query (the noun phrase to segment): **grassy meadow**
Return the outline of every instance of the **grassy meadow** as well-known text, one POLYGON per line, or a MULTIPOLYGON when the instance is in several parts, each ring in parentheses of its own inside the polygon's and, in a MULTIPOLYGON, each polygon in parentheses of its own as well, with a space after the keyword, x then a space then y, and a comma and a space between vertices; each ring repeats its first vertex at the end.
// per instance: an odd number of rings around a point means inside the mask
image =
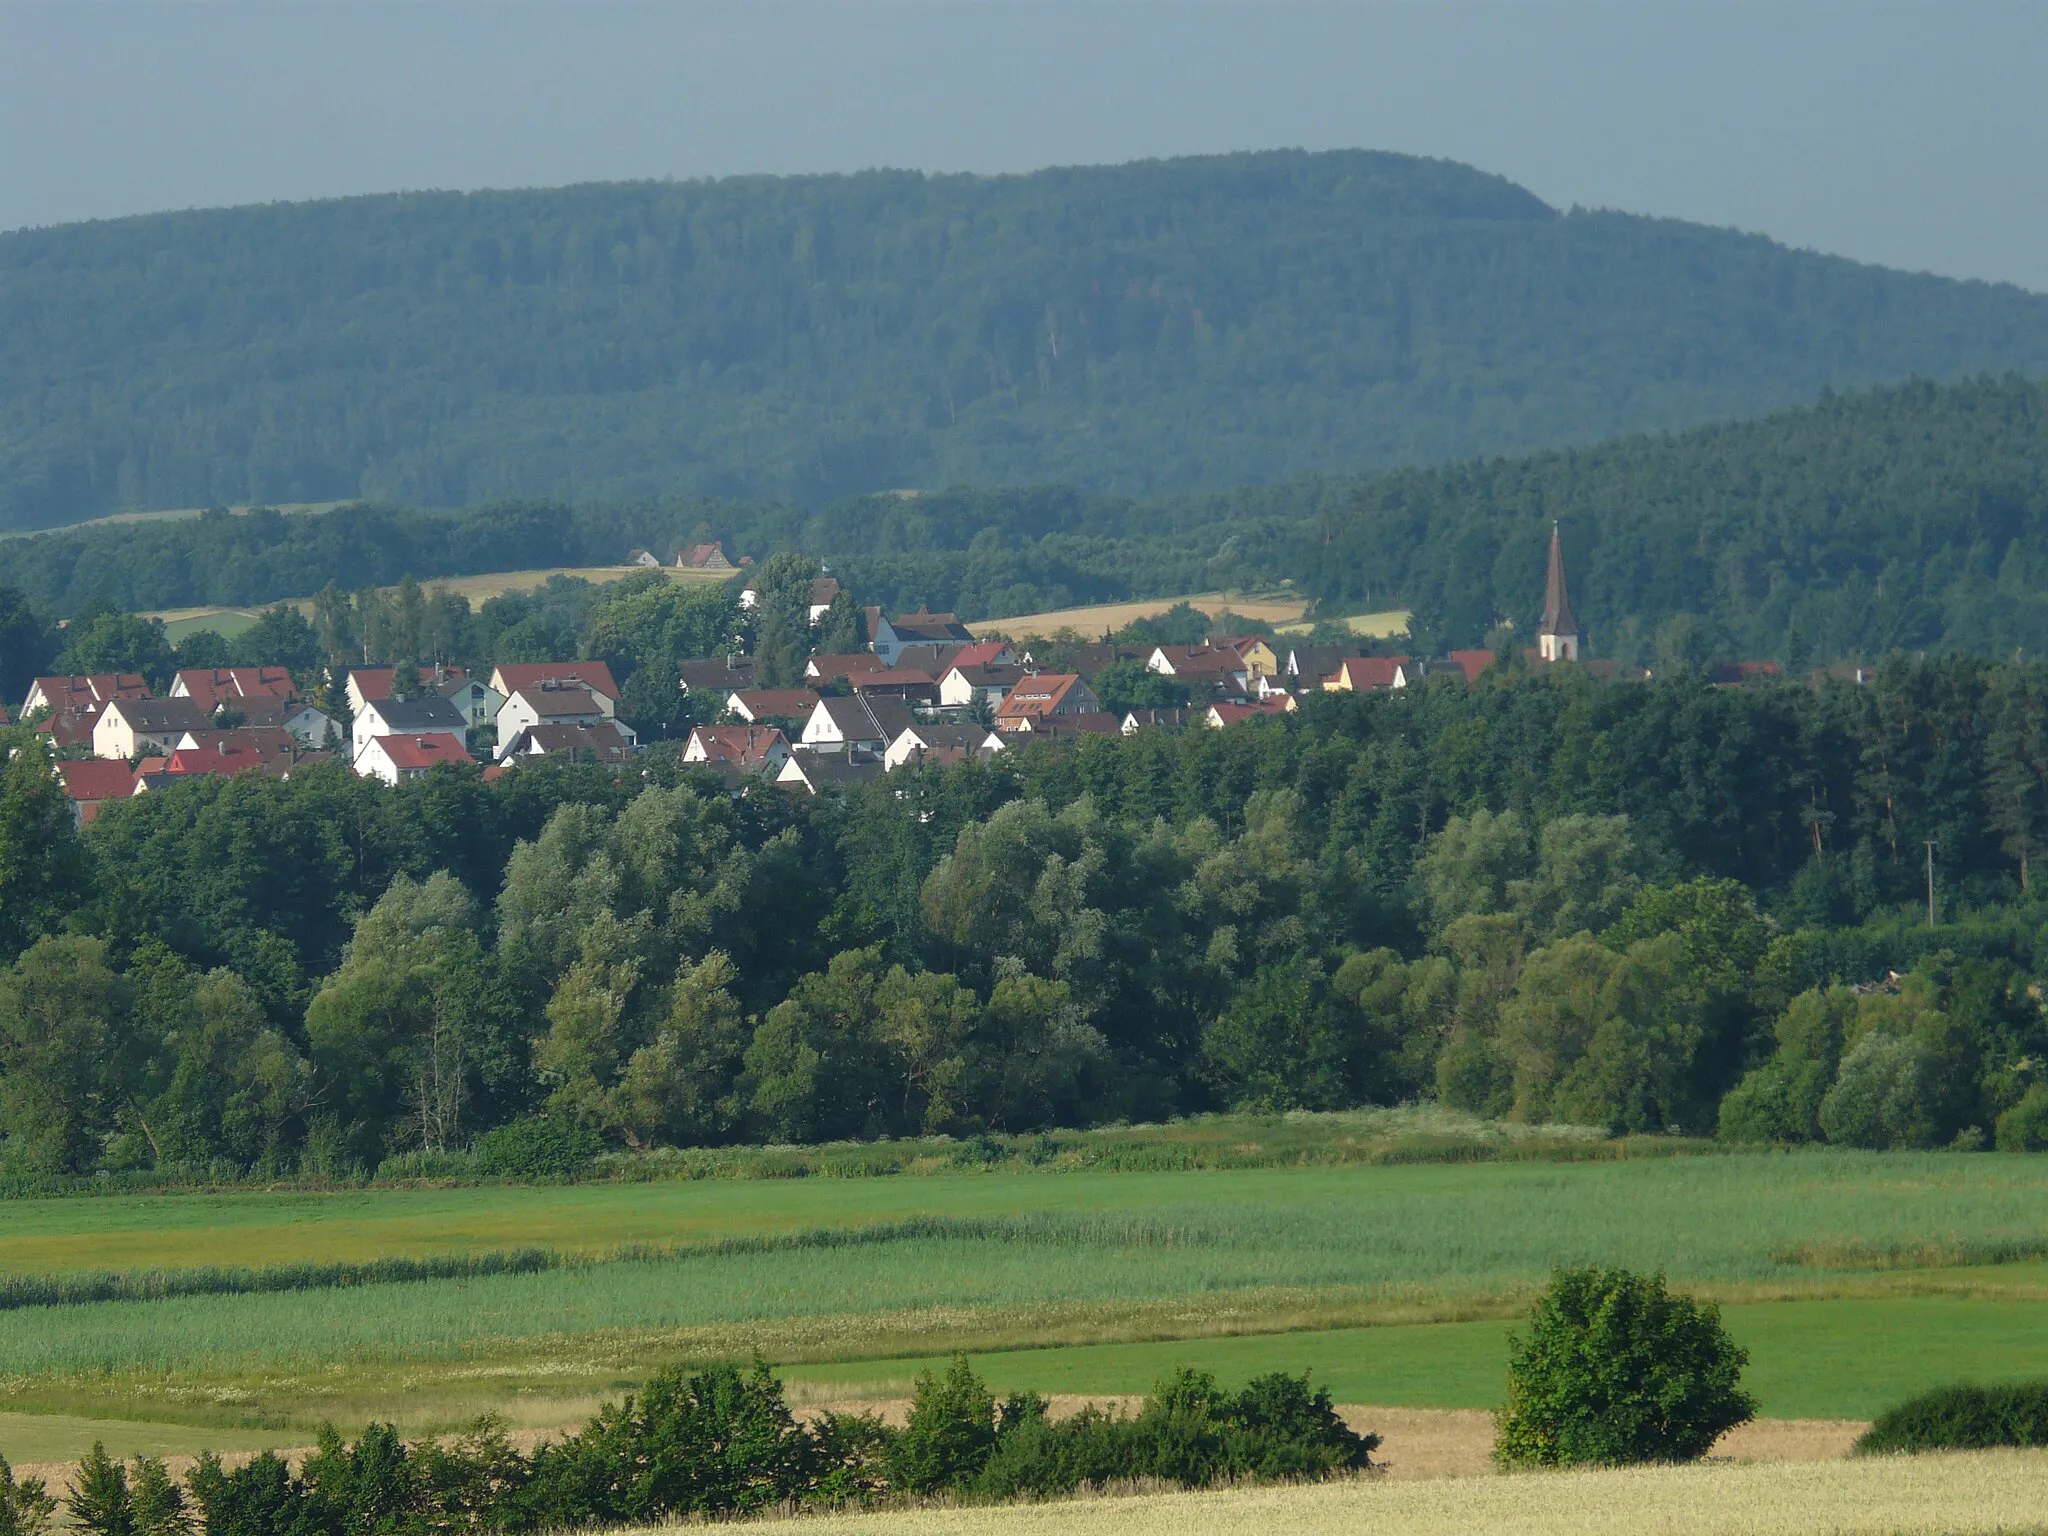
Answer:
POLYGON ((1196 1363, 1234 1380, 1268 1369, 1309 1369, 1344 1402, 1483 1408, 1499 1400, 1507 1327, 1555 1264, 1593 1259, 1658 1270, 1725 1303, 1767 1415, 1862 1418, 1911 1391, 1954 1377, 2048 1373, 2048 1157, 1815 1153, 1141 1171, 1000 1169, 867 1178, 678 1178, 660 1182, 98 1196, 0 1201, 0 1390, 13 1410, 277 1433, 296 1441, 324 1417, 347 1426, 386 1416, 415 1431, 447 1427, 489 1408, 522 1425, 560 1424, 664 1361, 762 1354, 810 1398, 899 1396, 924 1363, 954 1349, 972 1351, 995 1386, 1088 1394, 1140 1392, 1168 1368, 1196 1363), (541 1249, 548 1264, 520 1272, 310 1287, 284 1266, 500 1253, 541 1249), (97 1276, 199 1293, 57 1305, 18 1303, 97 1276))

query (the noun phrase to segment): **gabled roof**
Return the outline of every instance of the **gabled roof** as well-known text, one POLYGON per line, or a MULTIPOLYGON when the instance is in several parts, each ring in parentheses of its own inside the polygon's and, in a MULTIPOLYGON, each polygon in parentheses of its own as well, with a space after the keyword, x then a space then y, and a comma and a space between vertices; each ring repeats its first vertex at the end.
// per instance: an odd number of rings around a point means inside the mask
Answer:
POLYGON ((1000 665, 1013 656, 1013 648, 1008 641, 993 640, 977 642, 960 647, 951 658, 951 666, 956 667, 986 667, 1000 665))
POLYGON ((189 697, 210 713, 248 699, 280 700, 294 696, 297 689, 288 670, 281 667, 232 667, 217 669, 189 669, 180 671, 175 675, 171 691, 172 697, 189 697))
POLYGON ((1486 649, 1466 649, 1450 651, 1445 658, 1462 672, 1468 684, 1476 683, 1481 675, 1496 662, 1496 657, 1493 651, 1486 649))
POLYGON ((933 613, 923 608, 915 612, 890 618, 889 625, 899 643, 972 644, 975 639, 953 612, 933 613))
POLYGON ((620 697, 620 690, 606 663, 599 660, 520 664, 502 664, 494 670, 491 687, 508 697, 513 693, 549 682, 581 683, 615 704, 620 697))
POLYGON ((132 795, 136 774, 127 763, 117 760, 85 759, 81 760, 62 760, 54 765, 62 790, 72 801, 84 804, 132 795))
MULTIPOLYGON (((387 699, 391 696, 395 667, 385 666, 353 668, 348 675, 358 695, 367 702, 387 699)), ((443 696, 467 680, 466 669, 450 665, 421 665, 416 673, 420 687, 443 691, 443 696)))
POLYGON ((806 677, 827 683, 836 678, 844 678, 850 683, 856 683, 869 676, 890 671, 890 664, 877 654, 867 651, 851 653, 816 653, 807 660, 805 671, 806 677))
POLYGON ((702 762, 729 763, 751 768, 767 763, 780 751, 786 755, 789 741, 781 729, 772 726, 739 725, 735 726, 701 726, 693 729, 685 750, 702 752, 702 762))
POLYGON ((970 753, 977 751, 987 742, 992 733, 986 727, 953 722, 920 720, 906 727, 890 740, 891 750, 902 745, 905 737, 911 738, 913 744, 931 751, 958 749, 970 753))
POLYGON ((572 684, 521 688, 508 699, 507 707, 516 702, 521 703, 540 720, 571 719, 604 715, 604 710, 596 696, 588 687, 572 684))
POLYGON ((1386 657, 1351 657, 1340 662, 1336 670, 1323 684, 1324 688, 1338 691, 1351 690, 1387 689, 1407 684, 1406 669, 1410 659, 1405 656, 1386 657))
POLYGON ((1258 717, 1273 716, 1294 712, 1298 707, 1294 697, 1284 694, 1276 695, 1254 703, 1239 703, 1225 702, 1211 705, 1207 712, 1207 723, 1214 728, 1222 728, 1258 717))
POLYGON ((723 696, 735 690, 749 686, 754 679, 754 663, 750 657, 743 655, 728 655, 708 659, 683 661, 678 668, 680 692, 688 693, 700 688, 723 696))
POLYGON ((1122 735, 1122 723, 1119 716, 1100 710, 1043 716, 1031 721, 1031 735, 1038 736, 1122 735))
POLYGON ((875 781, 884 775, 886 769, 878 756, 859 753, 828 753, 792 753, 774 782, 787 785, 801 785, 815 794, 827 788, 840 787, 875 781))
POLYGON ((1127 711, 1123 718, 1121 728, 1125 734, 1133 734, 1142 729, 1179 729, 1187 724, 1193 712, 1185 707, 1134 709, 1127 711))
POLYGON ((690 546, 679 554, 677 564, 679 568, 700 569, 732 569, 731 563, 723 553, 721 541, 690 546))
POLYGON ((139 698, 149 696, 147 681, 139 674, 92 674, 87 675, 46 676, 34 678, 28 699, 38 699, 54 713, 97 709, 114 698, 139 698))
POLYGON ((427 734, 380 735, 373 737, 371 745, 380 750, 393 765, 401 770, 426 769, 442 763, 470 763, 474 760, 460 742, 443 733, 436 732, 427 734))
POLYGON ((1086 685, 1078 674, 1039 673, 1025 676, 1017 681, 996 711, 998 719, 1022 719, 1048 716, 1073 701, 1078 690, 1084 690, 1086 685))
POLYGON ((249 771, 287 770, 305 755, 289 731, 273 728, 188 732, 160 771, 167 775, 210 774, 233 776, 249 771))
POLYGON ((437 695, 407 700, 386 699, 373 701, 366 705, 366 713, 370 712, 394 733, 447 732, 459 735, 466 733, 467 723, 453 704, 437 695))
POLYGON ((801 719, 810 715, 819 701, 819 695, 812 689, 798 688, 794 689, 755 689, 737 690, 728 696, 727 707, 730 712, 752 722, 766 718, 785 719, 801 719))
POLYGON ((1212 646, 1161 646, 1154 647, 1149 663, 1154 671, 1164 671, 1173 676, 1217 676, 1236 673, 1244 669, 1244 660, 1236 651, 1212 646))
POLYGON ((957 662, 942 675, 949 678, 956 675, 971 686, 982 689, 1001 687, 1007 689, 1027 675, 1022 666, 1014 664, 984 664, 968 665, 957 662))
POLYGON ((191 698, 160 699, 123 697, 109 701, 105 714, 117 714, 133 730, 156 733, 174 730, 204 729, 211 718, 211 711, 203 709, 191 698))
POLYGON ((890 741, 913 722, 909 710, 899 702, 888 698, 856 694, 849 696, 829 696, 820 700, 813 715, 820 711, 830 720, 843 739, 849 741, 890 741))
POLYGON ((603 762, 622 762, 634 757, 635 747, 615 720, 607 719, 594 724, 538 724, 524 728, 509 745, 505 757, 551 755, 591 758, 603 762))

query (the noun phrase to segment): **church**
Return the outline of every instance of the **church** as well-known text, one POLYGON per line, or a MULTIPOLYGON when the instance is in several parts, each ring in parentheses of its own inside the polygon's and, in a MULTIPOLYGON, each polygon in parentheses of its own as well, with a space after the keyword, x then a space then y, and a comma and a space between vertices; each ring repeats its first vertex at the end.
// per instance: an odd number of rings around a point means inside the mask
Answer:
POLYGON ((1558 524, 1554 521, 1549 549, 1544 614, 1537 635, 1537 659, 1544 663, 1579 660, 1582 636, 1569 602, 1558 524))

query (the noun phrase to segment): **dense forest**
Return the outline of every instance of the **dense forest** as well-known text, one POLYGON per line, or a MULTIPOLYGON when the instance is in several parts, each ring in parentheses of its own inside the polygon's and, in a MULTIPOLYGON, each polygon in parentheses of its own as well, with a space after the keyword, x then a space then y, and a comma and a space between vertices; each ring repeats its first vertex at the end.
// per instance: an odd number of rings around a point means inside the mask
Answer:
POLYGON ((1873 684, 1713 689, 1696 674, 1603 685, 1578 668, 1437 679, 1401 694, 1316 696, 1296 715, 1236 728, 1038 745, 817 799, 766 788, 739 797, 658 745, 633 773, 542 760, 495 781, 446 767, 393 789, 333 766, 180 784, 107 805, 83 834, 24 731, 0 775, 0 1167, 27 1178, 129 1169, 342 1173, 398 1157, 454 1156, 480 1132, 536 1117, 631 1147, 1031 1128, 1222 1107, 1321 1108, 1422 1099, 1536 1120, 1862 1146, 2048 1146, 2040 850, 2048 839, 2048 667, 1952 659, 1890 663, 1873 684))
POLYGON ((1538 615, 1549 526, 1561 522, 1577 610, 1596 654, 1653 667, 1749 656, 1804 663, 1877 659, 1895 649, 2009 655, 2048 647, 2048 386, 2011 376, 1946 386, 1919 382, 1833 398, 1753 422, 1508 459, 1140 501, 1051 487, 850 498, 813 511, 786 503, 675 500, 606 505, 492 504, 449 514, 361 506, 321 515, 266 512, 86 528, 0 541, 0 575, 46 615, 75 613, 94 600, 133 610, 304 597, 331 580, 341 591, 494 570, 619 562, 635 546, 662 552, 715 536, 734 554, 819 553, 869 601, 996 617, 1094 601, 1290 582, 1333 614, 1397 606, 1415 610, 1417 649, 1477 644, 1503 619, 1528 634, 1538 615))
POLYGON ((845 495, 914 486, 1064 482, 1099 493, 1142 494, 1512 452, 1751 415, 1843 386, 2048 366, 2048 300, 2016 289, 1896 273, 1680 222, 1552 208, 1507 181, 1447 162, 1361 152, 1274 152, 988 177, 893 172, 457 194, 422 193, 132 218, 0 234, 0 529, 60 525, 117 509, 365 500, 447 507, 510 499, 614 501, 688 494, 820 505, 845 495))

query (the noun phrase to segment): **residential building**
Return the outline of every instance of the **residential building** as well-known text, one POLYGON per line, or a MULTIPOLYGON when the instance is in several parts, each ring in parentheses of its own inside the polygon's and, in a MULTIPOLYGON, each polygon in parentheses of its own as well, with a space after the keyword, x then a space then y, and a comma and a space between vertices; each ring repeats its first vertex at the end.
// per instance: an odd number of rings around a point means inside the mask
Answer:
POLYGON ((1044 721, 1060 715, 1101 713, 1101 702, 1091 687, 1077 674, 1038 673, 1018 680, 996 711, 996 729, 1007 732, 1029 731, 1039 727, 1044 721))
POLYGON ((991 755, 1004 747, 999 734, 977 725, 918 720, 897 734, 884 751, 882 760, 886 771, 929 764, 948 764, 978 755, 991 755))
POLYGON ((873 620, 871 646, 875 653, 893 666, 905 648, 918 645, 947 646, 969 645, 974 643, 974 637, 952 613, 933 613, 921 609, 914 613, 893 618, 883 617, 877 611, 873 620))
MULTIPOLYGON (((505 756, 510 741, 529 728, 540 725, 569 726, 597 724, 613 720, 611 712, 603 707, 602 701, 587 687, 573 683, 550 682, 520 689, 511 694, 497 714, 498 756, 505 756)), ((632 739, 630 729, 620 724, 619 729, 632 739)))
POLYGON ((633 566, 646 569, 660 569, 662 565, 660 559, 647 550, 635 548, 630 554, 628 563, 633 566))
POLYGON ((94 674, 90 675, 47 676, 34 679, 21 711, 24 721, 45 710, 53 715, 68 714, 89 714, 96 718, 99 711, 115 698, 139 699, 149 697, 147 681, 139 674, 94 674))
POLYGON ((580 684, 589 689, 600 702, 606 715, 613 715, 622 692, 605 662, 583 661, 499 665, 490 678, 490 687, 508 700, 515 692, 549 684, 580 684))
POLYGON ((1018 659, 1012 644, 1005 640, 987 640, 961 646, 948 658, 949 665, 967 667, 1005 667, 1017 665, 1018 659))
POLYGON ((1032 736, 1063 737, 1087 735, 1120 736, 1122 732, 1120 718, 1113 713, 1097 710, 1053 715, 1035 719, 1027 730, 1032 736))
POLYGON ((1281 669, 1281 663, 1272 643, 1263 637, 1254 635, 1215 639, 1211 642, 1214 648, 1227 651, 1237 657, 1244 672, 1252 679, 1277 676, 1281 669))
POLYGON ((575 761, 623 764, 631 760, 638 750, 636 737, 630 728, 615 719, 601 718, 570 723, 545 722, 523 726, 507 740, 501 741, 496 756, 501 763, 537 756, 553 756, 575 761))
POLYGON ((467 725, 459 711, 449 702, 436 695, 408 700, 383 699, 370 701, 355 717, 351 731, 350 750, 351 762, 358 760, 371 739, 378 736, 411 736, 442 734, 451 737, 457 747, 466 747, 467 725))
POLYGON ((724 554, 721 540, 690 546, 678 554, 676 568, 700 571, 733 572, 738 568, 724 554))
MULTIPOLYGON (((344 691, 352 715, 359 714, 366 703, 389 699, 393 692, 395 667, 383 666, 350 669, 344 691)), ((450 686, 467 680, 466 668, 437 663, 419 666, 417 673, 417 693, 442 692, 450 686)))
POLYGON ((829 789, 848 787, 879 780, 887 771, 878 755, 864 752, 841 753, 793 752, 773 781, 782 785, 801 788, 814 795, 829 789))
POLYGON ((1129 710, 1124 716, 1120 728, 1122 735, 1130 736, 1144 730, 1177 730, 1185 728, 1197 712, 1187 708, 1150 708, 1129 710))
POLYGON ((1296 699, 1292 695, 1278 694, 1256 702, 1220 702, 1209 707, 1205 713, 1205 722, 1211 729, 1222 729, 1253 719, 1294 712, 1299 708, 1296 699))
POLYGON ((133 795, 137 776, 124 760, 89 759, 85 760, 59 760, 53 768, 65 795, 70 802, 75 825, 81 828, 91 823, 105 802, 133 795))
MULTIPOLYGON (((819 625, 842 589, 836 578, 824 573, 812 581, 807 608, 808 623, 813 627, 819 625)), ((744 610, 752 610, 759 604, 758 577, 749 580, 740 592, 739 605, 744 610)))
POLYGON ((938 681, 938 700, 940 707, 966 709, 985 704, 992 708, 1000 705, 1015 685, 1027 675, 1022 667, 1014 663, 963 664, 956 660, 938 681))
POLYGON ((738 690, 727 697, 725 712, 734 719, 747 723, 790 721, 797 724, 808 719, 819 702, 821 696, 811 688, 759 689, 738 690))
POLYGON ((1409 684, 1410 659, 1405 656, 1388 657, 1350 657, 1342 661, 1334 673, 1322 680, 1321 689, 1328 692, 1351 691, 1376 691, 1406 688, 1409 684))
POLYGON ((187 669, 175 674, 168 696, 174 698, 190 698, 210 715, 229 710, 238 712, 245 702, 258 699, 274 702, 296 697, 297 689, 289 671, 281 667, 235 667, 218 669, 187 669))
POLYGON ((699 693, 721 700, 733 693, 753 687, 755 673, 752 658, 739 654, 730 654, 722 657, 682 662, 679 667, 678 690, 686 697, 699 693))
POLYGON ((821 697, 805 723, 800 738, 801 746, 818 753, 869 752, 879 755, 912 720, 910 710, 899 701, 862 694, 821 697))
POLYGON ((338 723, 314 707, 295 697, 278 699, 253 698, 232 711, 224 711, 212 717, 215 724, 224 719, 239 716, 241 725, 252 728, 276 728, 289 730, 307 750, 324 750, 339 744, 347 734, 338 723))
POLYGON ((148 773, 148 761, 137 770, 149 781, 192 775, 238 776, 248 772, 265 772, 283 778, 304 762, 329 760, 329 754, 308 752, 294 733, 279 727, 266 727, 186 732, 160 767, 148 773))
POLYGON ((433 690, 461 712, 471 730, 493 726, 506 698, 486 684, 466 677, 446 678, 433 690))
POLYGON ((1537 649, 1541 662, 1578 661, 1583 637, 1569 603, 1558 524, 1554 521, 1548 557, 1544 614, 1537 633, 1537 649))
POLYGON ((186 731, 211 728, 212 716, 189 698, 169 699, 117 697, 108 702, 95 724, 92 737, 94 756, 104 759, 131 762, 148 751, 166 755, 186 731))
POLYGON ((1476 684, 1483 673, 1494 665, 1497 658, 1493 651, 1486 649, 1463 649, 1450 651, 1445 660, 1462 674, 1468 684, 1476 684))
POLYGON ((382 734, 371 737, 355 759, 355 770, 359 775, 378 778, 393 785, 424 776, 436 766, 474 763, 459 737, 443 732, 426 734, 382 734))
POLYGON ((701 726, 693 729, 681 757, 685 764, 730 764, 746 772, 768 775, 778 772, 791 753, 785 732, 773 726, 738 725, 734 726, 701 726))
POLYGON ((1250 687, 1251 673, 1243 658, 1236 651, 1214 646, 1163 646, 1155 646, 1145 662, 1149 670, 1171 677, 1196 688, 1205 687, 1241 694, 1250 687))
POLYGON ((814 654, 807 660, 804 674, 807 682, 821 684, 842 680, 851 685, 856 685, 871 677, 888 673, 892 664, 873 652, 814 654))

